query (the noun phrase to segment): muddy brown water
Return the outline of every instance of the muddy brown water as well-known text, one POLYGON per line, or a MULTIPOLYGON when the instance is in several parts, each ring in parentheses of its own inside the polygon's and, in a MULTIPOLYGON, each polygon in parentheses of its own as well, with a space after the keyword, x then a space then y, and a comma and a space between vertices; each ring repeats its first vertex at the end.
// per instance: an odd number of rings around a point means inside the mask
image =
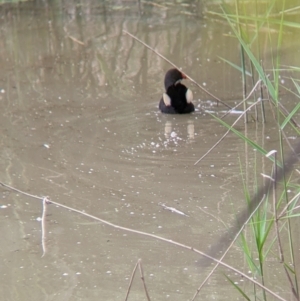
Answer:
MULTIPOLYGON (((164 237, 205 251, 220 238, 234 219, 235 215, 244 205, 240 165, 246 170, 253 168, 255 160, 261 160, 254 151, 231 133, 211 154, 194 167, 194 163, 227 131, 206 112, 218 113, 226 109, 216 105, 216 101, 189 82, 184 83, 194 91, 196 113, 183 116, 167 116, 160 113, 157 106, 163 90, 163 78, 170 65, 145 47, 122 32, 122 28, 135 35, 182 68, 191 77, 230 105, 242 98, 240 73, 220 59, 220 56, 239 65, 239 48, 225 22, 208 14, 207 10, 216 9, 198 1, 169 3, 128 1, 42 2, 35 1, 0 6, 0 103, 1 157, 0 181, 33 195, 48 196, 55 202, 86 212, 115 224, 164 237), (164 206, 172 207, 186 215, 166 210, 164 206)), ((46 254, 42 258, 41 229, 42 202, 1 187, 1 204, 1 300, 124 300, 132 271, 138 259, 142 260, 146 283, 152 300, 190 300, 212 267, 202 267, 197 264, 200 255, 158 240, 107 226, 87 217, 52 204, 47 206, 46 225, 46 254)), ((201 291, 197 300, 236 300, 241 298, 220 272, 216 271, 201 291)), ((260 139, 269 150, 277 143, 276 126, 251 123, 247 126, 241 121, 236 127, 254 139, 260 139)), ((291 30, 285 38, 282 59, 286 65, 298 65, 299 47, 291 30)), ((138 274, 132 286, 129 300, 147 300, 138 274)), ((235 246, 228 255, 228 262, 244 266, 243 254, 235 246)), ((243 279, 229 271, 220 269, 243 286, 243 279)), ((282 272, 272 275, 274 283, 278 283, 282 272)), ((232 123, 238 115, 229 115, 225 121, 232 123)), ((264 50, 267 66, 269 50, 264 50)), ((293 107, 295 100, 289 99, 288 106, 293 107)))

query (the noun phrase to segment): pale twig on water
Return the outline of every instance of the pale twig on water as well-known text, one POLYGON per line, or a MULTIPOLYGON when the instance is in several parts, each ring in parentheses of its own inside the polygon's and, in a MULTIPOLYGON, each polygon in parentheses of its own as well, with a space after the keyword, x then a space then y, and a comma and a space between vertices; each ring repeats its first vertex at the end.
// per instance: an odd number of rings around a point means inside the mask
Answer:
POLYGON ((160 205, 165 209, 175 213, 189 217, 188 215, 181 211, 180 211, 173 207, 166 206, 165 204, 159 203, 159 205, 160 205))
POLYGON ((83 42, 69 35, 68 38, 69 38, 73 41, 83 46, 85 45, 83 42))
POLYGON ((41 222, 42 230, 42 246, 43 252, 42 256, 43 258, 46 252, 46 242, 45 244, 46 237, 45 226, 46 212, 47 204, 49 201, 48 197, 44 197, 43 200, 43 210, 41 222))

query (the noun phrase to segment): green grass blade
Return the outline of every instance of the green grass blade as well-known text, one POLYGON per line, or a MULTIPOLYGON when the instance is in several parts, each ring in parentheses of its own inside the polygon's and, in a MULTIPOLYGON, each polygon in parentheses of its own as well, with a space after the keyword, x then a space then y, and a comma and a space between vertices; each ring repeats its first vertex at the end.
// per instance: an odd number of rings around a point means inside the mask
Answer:
MULTIPOLYGON (((298 94, 298 98, 300 94, 300 88, 299 84, 295 81, 296 80, 292 78, 292 80, 297 90, 299 95, 298 94)), ((299 69, 300 71, 300 68, 299 69)))
POLYGON ((300 107, 300 103, 298 103, 295 107, 289 114, 285 119, 281 125, 280 127, 282 131, 285 127, 290 121, 299 109, 300 107))
POLYGON ((243 292, 241 288, 237 285, 226 275, 225 276, 230 283, 237 289, 246 300, 251 301, 251 299, 243 292))
MULTIPOLYGON (((219 57, 219 58, 231 66, 237 70, 241 72, 243 72, 243 69, 239 66, 225 59, 226 58, 219 57)), ((248 76, 252 76, 252 74, 248 71, 246 71, 246 73, 248 76)))
POLYGON ((242 232, 240 236, 241 238, 241 247, 246 258, 247 263, 249 268, 253 274, 260 274, 260 272, 259 268, 256 264, 251 253, 248 242, 244 234, 242 232))
MULTIPOLYGON (((255 16, 251 16, 239 15, 239 20, 251 21, 256 22, 260 22, 264 23, 266 22, 266 18, 265 16, 259 17, 255 16)), ((299 29, 300 29, 300 23, 297 22, 287 21, 282 22, 283 26, 288 27, 299 29)), ((281 20, 270 18, 268 16, 268 23, 270 24, 279 25, 281 24, 281 20)), ((235 21, 236 20, 236 16, 237 15, 233 14, 226 13, 226 15, 231 21, 235 21)), ((224 14, 216 12, 210 11, 209 10, 209 14, 216 15, 220 16, 224 18, 224 14)))
MULTIPOLYGON (((265 156, 268 152, 256 143, 250 139, 245 136, 241 133, 232 127, 222 120, 215 116, 216 115, 211 114, 211 116, 212 116, 227 128, 230 130, 247 143, 254 148, 263 155, 265 156)), ((272 156, 271 156, 267 158, 270 159, 273 163, 277 163, 277 166, 282 167, 281 163, 277 160, 275 161, 274 157, 272 156)))
POLYGON ((224 16, 228 22, 232 30, 247 54, 254 66, 260 77, 266 86, 272 99, 275 100, 277 99, 277 93, 273 85, 266 75, 265 74, 263 69, 254 55, 244 40, 239 34, 231 20, 226 13, 224 9, 225 8, 221 8, 223 9, 224 16))

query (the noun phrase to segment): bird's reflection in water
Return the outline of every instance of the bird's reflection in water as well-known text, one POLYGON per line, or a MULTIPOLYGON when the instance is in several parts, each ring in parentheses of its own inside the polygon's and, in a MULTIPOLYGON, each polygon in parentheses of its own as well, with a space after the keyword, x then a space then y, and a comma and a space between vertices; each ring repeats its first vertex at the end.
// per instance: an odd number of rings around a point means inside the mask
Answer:
POLYGON ((194 121, 192 120, 187 120, 186 129, 186 133, 182 133, 184 132, 177 128, 177 131, 173 126, 172 121, 166 121, 164 129, 165 139, 164 144, 165 146, 169 146, 173 144, 178 145, 179 141, 184 141, 188 143, 190 143, 194 142, 195 138, 195 132, 194 121))
POLYGON ((188 138, 187 140, 191 142, 193 142, 195 137, 195 131, 194 122, 192 120, 188 120, 187 129, 187 135, 188 133, 187 138, 188 138))
POLYGON ((170 121, 166 121, 165 126, 165 135, 166 139, 169 139, 170 135, 172 131, 172 122, 170 121))

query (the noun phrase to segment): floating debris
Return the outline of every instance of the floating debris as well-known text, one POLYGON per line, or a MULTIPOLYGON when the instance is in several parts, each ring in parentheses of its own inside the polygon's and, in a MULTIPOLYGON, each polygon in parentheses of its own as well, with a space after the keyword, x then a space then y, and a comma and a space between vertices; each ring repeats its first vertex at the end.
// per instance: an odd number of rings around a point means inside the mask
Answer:
POLYGON ((165 209, 175 213, 189 217, 189 216, 181 211, 180 211, 173 207, 169 207, 164 204, 160 203, 158 204, 160 205, 165 209))

